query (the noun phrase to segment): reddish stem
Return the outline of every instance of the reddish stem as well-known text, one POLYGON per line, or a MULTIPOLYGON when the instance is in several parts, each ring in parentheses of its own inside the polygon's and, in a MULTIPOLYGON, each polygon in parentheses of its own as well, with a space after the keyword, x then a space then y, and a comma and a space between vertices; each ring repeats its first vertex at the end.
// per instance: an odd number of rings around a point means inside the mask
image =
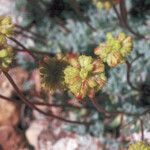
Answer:
POLYGON ((4 74, 11 84, 15 90, 20 99, 28 106, 33 109, 48 117, 53 117, 59 120, 64 121, 69 123, 80 124, 84 124, 86 125, 90 123, 84 122, 74 121, 70 120, 57 116, 52 113, 48 113, 43 111, 37 107, 32 103, 24 96, 20 90, 11 77, 8 73, 9 72, 3 71, 4 74))
POLYGON ((45 52, 39 51, 31 49, 30 51, 28 48, 27 48, 17 40, 11 37, 7 37, 14 42, 23 49, 15 49, 15 50, 23 52, 27 52, 28 53, 36 60, 36 56, 34 54, 42 55, 46 56, 44 55, 54 57, 55 55, 56 54, 45 52))
POLYGON ((108 117, 112 116, 121 115, 133 116, 136 117, 141 116, 149 112, 150 110, 150 109, 146 109, 143 113, 139 114, 140 113, 131 113, 123 111, 109 111, 105 109, 101 106, 99 104, 96 99, 97 98, 92 98, 91 100, 94 106, 97 110, 98 112, 103 113, 108 117))

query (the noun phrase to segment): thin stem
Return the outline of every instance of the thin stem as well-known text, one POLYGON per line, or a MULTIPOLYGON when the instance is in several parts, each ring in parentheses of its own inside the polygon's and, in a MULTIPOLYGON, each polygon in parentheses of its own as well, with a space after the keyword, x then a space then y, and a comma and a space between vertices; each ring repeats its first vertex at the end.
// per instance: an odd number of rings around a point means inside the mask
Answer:
POLYGON ((92 98, 91 100, 94 106, 97 110, 98 112, 103 113, 107 116, 110 117, 111 116, 124 115, 132 116, 136 116, 137 114, 128 113, 123 111, 108 111, 101 106, 99 104, 96 99, 97 98, 92 98))
POLYGON ((99 112, 104 114, 109 117, 110 115, 110 113, 109 113, 102 107, 98 104, 96 99, 94 98, 91 99, 91 100, 94 106, 97 110, 99 112))
MULTIPOLYGON (((58 104, 50 103, 52 104, 48 103, 38 102, 33 102, 34 105, 38 105, 42 106, 53 107, 63 108, 68 107, 78 109, 82 109, 83 107, 76 106, 72 105, 58 104)), ((12 102, 15 101, 14 99, 7 97, 1 94, 0 93, 0 98, 1 98, 8 101, 12 102)))
POLYGON ((134 90, 139 91, 139 89, 133 85, 130 79, 131 65, 126 59, 127 72, 127 76, 126 74, 127 80, 127 82, 130 87, 134 90))
POLYGON ((45 37, 41 35, 31 31, 28 29, 24 27, 22 27, 19 25, 15 24, 15 27, 21 30, 22 31, 24 31, 32 34, 32 35, 41 39, 44 39, 45 37))
POLYGON ((142 57, 144 57, 144 54, 139 54, 138 56, 131 61, 131 65, 132 64, 137 60, 142 57))
POLYGON ((75 0, 69 0, 69 2, 71 6, 79 17, 81 18, 79 19, 82 19, 91 30, 95 32, 96 30, 87 20, 84 16, 80 10, 80 7, 77 1, 75 0))
POLYGON ((48 53, 48 52, 37 51, 37 50, 34 50, 32 49, 30 50, 24 46, 23 44, 20 43, 19 41, 11 37, 8 37, 11 40, 16 43, 17 45, 20 46, 22 49, 16 49, 17 51, 26 52, 29 53, 33 58, 36 59, 36 57, 34 56, 34 54, 45 55, 47 56, 47 55, 53 57, 56 55, 52 53, 48 53), (33 53, 35 53, 33 54, 33 53))
POLYGON ((9 37, 2 33, 0 33, 1 34, 8 38, 9 39, 14 42, 19 46, 25 50, 23 51, 25 51, 30 55, 31 55, 33 59, 37 59, 36 58, 31 52, 27 50, 27 48, 18 41, 12 37, 9 37))
POLYGON ((36 58, 31 51, 27 50, 27 48, 25 46, 15 39, 11 37, 7 37, 14 42, 19 46, 24 49, 24 51, 28 53, 28 54, 32 56, 33 59, 37 59, 36 58))
POLYGON ((120 14, 118 11, 115 5, 112 0, 109 0, 113 7, 115 14, 116 12, 117 17, 120 22, 121 26, 125 28, 134 35, 138 38, 141 39, 141 38, 145 39, 145 36, 142 35, 134 31, 129 25, 127 19, 127 14, 125 10, 126 10, 125 3, 125 1, 123 0, 121 0, 119 6, 120 4, 120 11, 121 9, 120 14))
POLYGON ((66 26, 64 20, 59 18, 60 17, 55 17, 54 20, 56 23, 57 24, 61 27, 59 28, 62 28, 66 33, 70 33, 71 32, 66 26))
POLYGON ((31 49, 32 50, 25 49, 21 49, 14 47, 14 51, 21 52, 25 52, 39 55, 46 56, 54 57, 55 55, 56 54, 45 52, 43 52, 31 49))
POLYGON ((143 113, 142 112, 140 116, 142 116, 150 112, 150 108, 146 109, 143 113))
POLYGON ((48 117, 53 117, 59 120, 70 123, 79 124, 86 124, 84 125, 91 124, 86 122, 74 121, 70 120, 57 116, 52 113, 48 113, 43 111, 37 107, 26 98, 22 93, 16 84, 8 73, 9 72, 3 71, 4 74, 11 84, 15 90, 20 99, 28 106, 32 109, 33 109, 48 117))
POLYGON ((42 44, 44 45, 48 45, 47 44, 46 40, 43 40, 39 38, 32 35, 26 34, 25 32, 21 31, 19 31, 15 30, 14 33, 16 35, 20 35, 20 34, 24 37, 31 39, 35 41, 37 41, 42 44))
POLYGON ((143 124, 143 120, 141 118, 140 122, 141 128, 141 139, 143 142, 144 138, 144 129, 143 124))
POLYGON ((139 33, 136 32, 129 26, 127 18, 126 4, 124 0, 121 0, 119 4, 120 10, 120 16, 123 22, 125 28, 129 30, 127 31, 129 31, 134 35, 139 38, 144 38, 144 36, 139 34, 139 33))
POLYGON ((7 97, 0 94, 0 98, 6 100, 10 102, 15 101, 12 99, 7 97))
POLYGON ((121 26, 123 25, 123 22, 121 17, 116 7, 115 6, 115 5, 112 0, 109 0, 111 4, 116 15, 118 19, 121 26))
MULTIPOLYGON (((145 110, 141 113, 139 114, 135 114, 129 113, 118 111, 113 112, 105 110, 103 107, 98 104, 96 99, 94 98, 95 99, 91 99, 93 103, 94 107, 88 107, 84 106, 86 107, 78 106, 70 105, 66 104, 68 105, 62 104, 58 104, 50 103, 52 104, 48 103, 38 102, 33 102, 34 105, 38 105, 50 107, 58 107, 65 108, 65 107, 78 109, 82 109, 82 108, 86 109, 90 109, 94 110, 96 107, 98 111, 102 113, 106 113, 105 114, 107 113, 108 115, 112 114, 112 113, 117 115, 122 114, 122 115, 126 114, 124 115, 134 116, 139 117, 137 116, 142 116, 150 112, 150 109, 149 108, 145 110)), ((14 101, 14 99, 10 98, 7 97, 1 94, 0 93, 0 98, 13 102, 11 101, 14 101)))
POLYGON ((120 7, 120 11, 122 18, 123 21, 126 22, 127 22, 127 14, 126 5, 124 0, 120 0, 119 7, 120 7))

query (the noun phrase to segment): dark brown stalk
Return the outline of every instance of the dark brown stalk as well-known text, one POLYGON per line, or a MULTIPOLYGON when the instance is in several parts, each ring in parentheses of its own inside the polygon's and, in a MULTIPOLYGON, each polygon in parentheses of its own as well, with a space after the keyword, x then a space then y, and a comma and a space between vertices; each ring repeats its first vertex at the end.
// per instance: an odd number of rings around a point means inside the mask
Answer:
POLYGON ((7 37, 14 42, 23 49, 14 49, 17 51, 26 52, 30 54, 35 60, 37 58, 33 55, 35 54, 42 55, 50 56, 54 57, 56 55, 52 53, 44 52, 40 51, 31 49, 30 51, 28 48, 27 48, 17 40, 11 37, 7 37))
POLYGON ((116 14, 121 26, 122 27, 126 29, 134 35, 136 35, 134 36, 140 39, 145 39, 145 36, 142 35, 136 32, 130 27, 128 23, 126 10, 125 1, 124 0, 120 0, 120 4, 119 2, 120 8, 120 14, 112 0, 109 0, 113 7, 114 11, 116 14))
POLYGON ((88 21, 84 16, 81 11, 80 8, 80 7, 77 1, 75 0, 69 0, 69 2, 72 7, 76 13, 80 18, 81 19, 85 22, 90 29, 95 32, 96 30, 88 21))
POLYGON ((134 90, 139 91, 139 89, 133 85, 130 79, 131 68, 131 64, 127 61, 129 60, 126 60, 127 72, 126 76, 128 85, 134 90))
POLYGON ((141 139, 143 142, 144 138, 144 129, 143 124, 143 120, 141 118, 140 122, 141 128, 141 139))
POLYGON ((77 121, 75 121, 70 120, 57 116, 50 112, 50 113, 45 112, 40 109, 37 107, 24 96, 14 81, 8 73, 9 72, 3 71, 4 74, 9 81, 11 85, 12 85, 16 92, 19 97, 22 101, 23 102, 29 107, 32 109, 33 109, 48 117, 52 117, 59 120, 70 123, 79 124, 84 124, 86 125, 91 123, 77 121))
POLYGON ((109 117, 111 116, 122 115, 134 116, 138 116, 139 114, 130 113, 122 111, 108 111, 101 106, 99 104, 96 99, 97 98, 92 98, 91 100, 94 106, 97 110, 99 112, 104 114, 109 117))

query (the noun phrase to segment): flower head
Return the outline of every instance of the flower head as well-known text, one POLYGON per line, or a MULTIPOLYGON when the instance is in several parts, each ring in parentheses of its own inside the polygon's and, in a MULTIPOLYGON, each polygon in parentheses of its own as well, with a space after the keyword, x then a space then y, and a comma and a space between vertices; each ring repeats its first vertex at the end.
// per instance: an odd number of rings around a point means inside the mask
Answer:
POLYGON ((7 70, 5 69, 9 69, 8 68, 12 62, 13 55, 12 50, 13 49, 9 46, 5 48, 0 50, 0 69, 7 70))
POLYGON ((119 33, 117 37, 113 37, 113 36, 111 33, 107 33, 106 40, 106 42, 101 43, 94 51, 94 53, 100 57, 104 62, 108 62, 107 63, 110 67, 114 67, 121 63, 123 63, 126 56, 131 52, 133 45, 132 38, 130 36, 126 36, 123 32, 119 33))
MULTIPOLYGON (((112 7, 112 5, 110 1, 108 0, 93 0, 94 5, 99 9, 103 9, 110 10, 112 7)), ((119 0, 112 0, 112 1, 113 4, 117 4, 121 1, 119 0)))
POLYGON ((7 41, 5 36, 0 34, 0 69, 7 70, 12 62, 13 56, 12 47, 7 44, 7 41))
POLYGON ((7 42, 6 36, 11 36, 13 30, 13 26, 14 26, 12 23, 12 21, 10 17, 2 16, 0 16, 0 69, 7 70, 8 70, 9 67, 12 62, 13 58, 12 46, 11 48, 10 44, 9 46, 7 42))
POLYGON ((13 25, 11 17, 7 16, 0 16, 0 33, 1 33, 7 36, 11 36, 13 32, 14 25, 13 25))
POLYGON ((65 82, 72 93, 79 99, 81 99, 85 97, 86 95, 91 96, 91 93, 93 94, 92 96, 94 96, 94 93, 101 89, 105 84, 106 82, 106 78, 104 74, 104 66, 103 62, 99 59, 94 60, 91 56, 88 56, 82 55, 75 59, 76 63, 70 64, 64 71, 65 77, 64 75, 65 81, 65 82), (77 65, 74 65, 75 64, 77 65))
POLYGON ((64 83, 64 72, 63 72, 65 68, 68 64, 65 60, 61 59, 53 58, 47 58, 47 56, 41 64, 40 67, 40 72, 42 87, 53 92, 58 89, 60 89, 60 90, 65 88, 64 83))
POLYGON ((130 145, 128 150, 150 150, 150 146, 143 142, 143 141, 139 141, 141 142, 138 142, 134 144, 132 144, 130 145))

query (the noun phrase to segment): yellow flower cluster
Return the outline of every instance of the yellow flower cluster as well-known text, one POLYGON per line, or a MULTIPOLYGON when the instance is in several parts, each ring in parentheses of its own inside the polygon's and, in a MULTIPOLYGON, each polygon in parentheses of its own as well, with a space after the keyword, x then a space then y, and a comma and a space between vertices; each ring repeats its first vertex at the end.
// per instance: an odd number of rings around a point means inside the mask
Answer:
MULTIPOLYGON (((110 0, 93 0, 94 5, 99 9, 104 9, 108 10, 112 8, 112 4, 111 4, 110 0)), ((119 3, 120 0, 113 0, 111 1, 115 4, 119 3)))
POLYGON ((6 35, 7 36, 11 36, 13 32, 14 27, 14 23, 13 25, 11 17, 7 16, 0 16, 0 33, 6 35))
POLYGON ((138 142, 134 144, 132 144, 130 145, 128 150, 150 150, 150 146, 146 144, 142 141, 138 142))
POLYGON ((110 33, 107 34, 107 37, 106 42, 100 43, 100 44, 94 51, 94 53, 100 57, 103 61, 103 62, 107 62, 107 64, 111 67, 115 67, 119 64, 124 62, 126 56, 131 52, 133 45, 132 39, 131 36, 127 36, 123 33, 122 32, 116 37, 112 37, 114 36, 110 33))
POLYGON ((11 36, 13 31, 13 25, 10 17, 8 17, 0 16, 0 69, 7 70, 10 65, 12 62, 13 55, 12 50, 12 48, 7 42, 6 36, 11 36))
POLYGON ((81 99, 87 95, 90 97, 93 97, 95 93, 96 92, 102 88, 105 84, 107 79, 106 78, 104 72, 104 66, 103 62, 99 59, 95 59, 95 60, 90 56, 80 55, 77 59, 75 58, 73 62, 73 59, 71 65, 67 66, 68 67, 64 70, 65 78, 65 82, 72 93, 79 99, 81 99))

